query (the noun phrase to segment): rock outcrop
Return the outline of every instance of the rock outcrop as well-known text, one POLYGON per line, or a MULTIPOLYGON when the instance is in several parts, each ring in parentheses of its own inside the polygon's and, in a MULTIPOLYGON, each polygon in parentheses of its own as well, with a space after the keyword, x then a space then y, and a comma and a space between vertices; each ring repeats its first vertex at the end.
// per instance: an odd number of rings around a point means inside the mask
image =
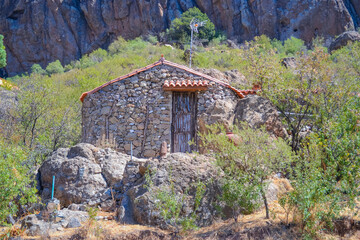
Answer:
POLYGON ((42 190, 42 199, 48 199, 51 195, 52 179, 55 175, 55 189, 54 196, 59 199, 62 205, 66 207, 73 203, 79 204, 85 203, 91 206, 97 205, 101 203, 105 203, 112 198, 111 187, 114 187, 114 183, 121 182, 125 167, 130 158, 129 156, 109 149, 105 150, 98 149, 90 144, 79 144, 71 148, 61 148, 52 154, 52 156, 43 163, 39 170, 42 190))
MULTIPOLYGON (((131 224, 136 223, 166 227, 167 225, 160 214, 160 210, 156 204, 158 200, 156 196, 159 191, 168 189, 169 194, 176 193, 182 203, 181 216, 188 216, 192 211, 196 210, 197 222, 199 226, 208 226, 220 215, 214 204, 221 190, 219 183, 222 173, 213 163, 213 159, 204 155, 180 153, 172 153, 157 159, 140 159, 123 154, 109 149, 99 149, 89 144, 81 143, 69 149, 59 149, 48 159, 43 164, 39 170, 41 177, 42 197, 45 202, 50 198, 50 191, 52 176, 56 176, 54 196, 59 200, 61 205, 68 208, 64 213, 82 212, 86 205, 99 206, 105 211, 115 211, 119 222, 131 224), (195 210, 194 206, 197 189, 199 183, 203 184, 204 189, 199 206, 195 210), (145 174, 148 169, 150 174, 145 174), (173 192, 169 189, 174 188, 173 192)), ((23 223, 35 232, 43 231, 48 226, 39 221, 39 216, 33 215, 23 223)), ((277 199, 277 194, 281 191, 281 184, 276 185, 272 182, 269 186, 267 194, 269 202, 277 199)), ((66 221, 62 223, 61 227, 69 227, 78 225, 82 220, 74 221, 69 216, 66 221)))
POLYGON ((8 56, 8 65, 4 70, 2 75, 12 75, 29 70, 32 64, 38 63, 45 67, 48 63, 58 59, 65 64, 99 47, 105 48, 120 35, 126 38, 132 38, 150 33, 159 33, 168 28, 172 20, 178 17, 189 8, 196 6, 206 13, 213 22, 218 30, 226 32, 228 37, 239 42, 249 40, 258 35, 265 34, 272 38, 284 39, 294 36, 308 41, 317 36, 331 37, 339 34, 347 30, 351 30, 359 25, 359 0, 281 1, 272 1, 258 0, 254 1, 236 0, 223 1, 207 0, 169 0, 133 1, 125 0, 113 1, 91 0, 78 1, 70 0, 41 0, 33 1, 19 0, 15 1, 0 0, 0 34, 5 35, 5 44, 8 56))
POLYGON ((58 210, 51 213, 52 216, 45 216, 41 213, 28 215, 21 220, 21 225, 25 232, 29 236, 48 236, 48 234, 53 233, 57 231, 62 231, 66 228, 76 228, 81 226, 89 217, 87 212, 83 211, 72 211, 68 209, 61 209, 63 210, 58 210))
MULTIPOLYGON (((41 176, 42 198, 45 200, 50 198, 52 176, 55 176, 55 189, 54 196, 59 199, 62 206, 78 210, 82 204, 93 206, 99 205, 105 211, 115 210, 115 206, 123 209, 121 222, 132 223, 137 222, 142 224, 161 225, 161 220, 159 216, 159 212, 155 210, 153 190, 166 187, 171 179, 176 187, 176 191, 182 193, 188 192, 194 197, 196 187, 195 183, 199 181, 206 183, 216 177, 217 173, 209 158, 202 156, 190 155, 183 153, 169 154, 160 159, 140 159, 123 154, 109 149, 99 149, 90 144, 81 143, 69 149, 62 148, 53 153, 51 157, 45 161, 39 170, 41 176), (149 168, 153 172, 152 179, 154 189, 147 190, 144 174, 149 168)), ((216 188, 211 188, 207 192, 202 204, 198 210, 200 217, 200 225, 206 225, 212 223, 215 208, 210 204, 216 197, 216 188)), ((184 207, 188 212, 194 203, 194 199, 190 197, 184 203, 184 207)))
POLYGON ((249 95, 245 98, 240 100, 239 101, 236 107, 235 112, 234 124, 241 122, 248 122, 249 126, 254 128, 258 128, 265 125, 266 130, 271 133, 278 137, 283 137, 283 138, 287 136, 287 132, 282 124, 276 109, 269 100, 267 100, 260 96, 256 95, 249 95))
POLYGON ((184 194, 186 197, 182 200, 182 214, 189 216, 194 207, 197 183, 204 183, 207 187, 199 207, 196 212, 199 226, 205 226, 211 224, 217 216, 216 210, 212 203, 216 202, 220 187, 217 182, 219 172, 213 164, 210 158, 202 155, 190 155, 182 153, 174 153, 158 160, 149 161, 147 165, 151 173, 151 178, 152 184, 149 189, 145 189, 146 181, 129 189, 128 194, 133 205, 133 212, 134 218, 138 223, 146 225, 163 225, 163 220, 161 219, 159 209, 156 209, 156 200, 154 193, 159 189, 166 189, 172 181, 176 193, 184 194))
POLYGON ((347 31, 349 32, 345 32, 338 36, 331 44, 329 48, 329 51, 333 51, 339 49, 344 46, 345 46, 350 42, 360 41, 360 33, 355 31, 347 31))

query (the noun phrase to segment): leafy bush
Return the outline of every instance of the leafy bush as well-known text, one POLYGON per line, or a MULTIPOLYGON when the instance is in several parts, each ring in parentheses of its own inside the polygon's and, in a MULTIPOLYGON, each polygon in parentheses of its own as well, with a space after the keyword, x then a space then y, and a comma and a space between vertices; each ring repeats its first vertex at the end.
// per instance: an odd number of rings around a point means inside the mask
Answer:
POLYGON ((294 210, 294 222, 299 224, 303 231, 304 237, 311 238, 317 238, 322 229, 332 230, 334 221, 341 216, 341 211, 346 208, 350 209, 353 214, 350 218, 357 214, 354 209, 355 205, 355 200, 359 195, 360 159, 359 155, 360 143, 360 136, 358 129, 360 102, 357 97, 349 100, 350 101, 339 110, 339 114, 330 119, 317 131, 310 136, 301 151, 299 160, 295 164, 293 169, 289 169, 291 173, 292 185, 294 189, 282 198, 280 202, 283 207, 294 210))
POLYGON ((203 27, 199 27, 198 32, 200 33, 193 33, 201 39, 205 39, 210 40, 215 36, 215 25, 211 22, 206 14, 201 12, 198 8, 194 7, 189 9, 183 13, 181 17, 173 20, 169 29, 167 33, 170 39, 178 41, 182 43, 186 43, 190 42, 191 30, 190 23, 194 17, 201 22, 206 21, 203 27))
POLYGON ((106 50, 100 48, 96 50, 89 54, 89 57, 94 64, 99 63, 106 59, 106 58, 108 54, 106 50))
POLYGON ((164 220, 168 227, 175 229, 175 233, 181 232, 185 232, 197 228, 196 221, 197 219, 196 212, 200 206, 203 197, 206 189, 205 183, 201 182, 197 182, 193 184, 194 189, 195 187, 194 205, 191 211, 188 215, 184 214, 184 210, 183 208, 184 202, 191 196, 187 193, 189 189, 185 190, 185 193, 180 193, 175 190, 174 182, 170 174, 169 179, 169 185, 165 186, 161 186, 161 188, 155 188, 152 181, 152 175, 148 169, 145 176, 146 180, 146 188, 153 193, 156 210, 160 212, 160 215, 164 220))
POLYGON ((5 67, 7 62, 6 59, 6 54, 5 47, 3 43, 3 39, 4 39, 3 35, 0 34, 0 68, 1 68, 5 67))
POLYGON ((45 75, 47 73, 46 70, 45 70, 38 64, 33 64, 31 68, 31 72, 32 74, 36 74, 45 75))
POLYGON ((304 41, 300 39, 294 38, 296 37, 292 37, 284 41, 284 46, 285 54, 288 56, 294 56, 298 53, 302 53, 300 52, 306 50, 306 48, 304 45, 304 41))
POLYGON ((158 43, 158 38, 156 36, 152 35, 148 35, 146 38, 146 42, 147 41, 152 44, 154 45, 158 43))
POLYGON ((59 60, 57 60, 53 62, 48 64, 48 65, 45 70, 46 70, 46 71, 49 75, 59 73, 63 73, 64 71, 64 69, 62 65, 59 60))
POLYGON ((266 217, 269 218, 269 210, 266 195, 266 191, 268 182, 267 180, 271 175, 282 171, 287 168, 292 161, 294 157, 289 147, 284 140, 280 138, 276 139, 272 137, 263 129, 253 129, 243 124, 239 128, 234 126, 233 132, 234 136, 231 140, 227 135, 224 126, 217 124, 208 127, 208 132, 199 134, 204 150, 215 157, 217 166, 224 172, 225 176, 223 186, 223 194, 220 198, 229 206, 233 207, 235 216, 240 212, 245 213, 252 213, 256 207, 258 198, 262 197, 266 211, 266 217))
POLYGON ((16 215, 21 205, 31 203, 36 201, 36 190, 34 186, 34 180, 26 163, 28 153, 18 146, 10 145, 0 140, 0 213, 0 224, 4 224, 6 222, 6 218, 9 214, 16 215))

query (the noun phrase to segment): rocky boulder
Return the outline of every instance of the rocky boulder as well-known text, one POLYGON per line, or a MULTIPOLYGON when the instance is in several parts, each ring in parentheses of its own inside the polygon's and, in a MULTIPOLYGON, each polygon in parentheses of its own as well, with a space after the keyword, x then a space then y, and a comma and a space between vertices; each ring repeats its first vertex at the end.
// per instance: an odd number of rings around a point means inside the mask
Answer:
POLYGON ((39 170, 41 180, 42 194, 42 199, 50 199, 53 175, 55 178, 55 187, 54 196, 61 201, 62 206, 67 206, 73 203, 85 203, 91 205, 96 205, 107 200, 113 199, 111 189, 117 183, 121 182, 125 169, 126 164, 130 160, 130 156, 108 149, 99 149, 90 144, 81 143, 71 148, 60 148, 49 157, 42 165, 39 170))
POLYGON ((48 216, 44 216, 41 212, 40 214, 35 214, 27 215, 21 222, 22 229, 25 229, 26 234, 30 236, 47 236, 51 233, 58 231, 63 231, 64 228, 74 228, 81 227, 84 222, 89 218, 87 212, 81 211, 72 211, 68 209, 64 209, 62 210, 54 211, 50 220, 48 216))
MULTIPOLYGON (((195 211, 197 217, 196 221, 199 226, 206 226, 212 223, 220 214, 214 206, 221 191, 220 183, 222 172, 215 166, 212 158, 205 155, 181 153, 166 154, 162 158, 140 159, 123 154, 110 149, 100 149, 88 144, 82 143, 68 149, 59 149, 48 159, 43 164, 39 170, 41 176, 42 196, 44 201, 49 198, 52 181, 52 176, 55 176, 55 197, 59 200, 61 205, 68 208, 60 211, 55 207, 47 211, 43 211, 42 219, 36 214, 23 222, 29 232, 44 232, 48 226, 44 221, 44 216, 56 212, 58 217, 65 219, 56 226, 60 228, 64 227, 68 228, 80 226, 84 219, 77 217, 73 213, 81 213, 86 209, 86 205, 94 206, 99 205, 103 211, 116 211, 117 220, 122 223, 132 224, 136 223, 166 227, 168 226, 160 214, 160 210, 156 204, 159 191, 166 190, 164 194, 171 194, 172 186, 181 204, 181 216, 189 216, 191 212, 195 211), (205 191, 201 196, 200 205, 195 209, 195 198, 199 184, 203 186, 205 191)), ((268 192, 269 202, 276 200, 280 188, 270 182, 268 192)), ((55 205, 50 202, 47 207, 55 205)))
POLYGON ((282 124, 277 111, 270 101, 260 96, 256 95, 249 95, 242 99, 237 103, 235 111, 234 124, 241 122, 247 122, 250 127, 258 128, 265 125, 266 130, 271 133, 278 137, 283 137, 283 138, 287 136, 287 132, 282 124))
POLYGON ((201 203, 196 213, 199 226, 205 226, 211 224, 216 217, 218 213, 212 203, 216 202, 217 195, 219 194, 220 189, 217 181, 219 173, 217 169, 214 165, 211 158, 201 155, 193 155, 182 153, 173 153, 157 161, 148 162, 147 166, 150 171, 152 185, 147 188, 148 183, 144 179, 137 185, 128 190, 128 194, 132 203, 134 219, 140 224, 165 226, 158 210, 155 203, 157 200, 154 195, 157 191, 167 189, 172 182, 176 193, 183 194, 185 197, 182 203, 182 209, 181 214, 185 216, 190 214, 194 207, 197 183, 204 183, 206 186, 206 191, 203 196, 201 203))
POLYGON ((236 69, 228 70, 230 71, 221 72, 220 70, 216 69, 210 69, 200 68, 196 68, 196 70, 200 72, 215 78, 219 80, 221 80, 230 84, 233 86, 244 86, 248 84, 247 80, 246 80, 245 76, 236 69))
POLYGON ((350 42, 360 41, 360 33, 355 31, 347 31, 349 32, 345 32, 338 36, 331 44, 329 48, 329 51, 333 51, 341 48, 345 46, 350 42))

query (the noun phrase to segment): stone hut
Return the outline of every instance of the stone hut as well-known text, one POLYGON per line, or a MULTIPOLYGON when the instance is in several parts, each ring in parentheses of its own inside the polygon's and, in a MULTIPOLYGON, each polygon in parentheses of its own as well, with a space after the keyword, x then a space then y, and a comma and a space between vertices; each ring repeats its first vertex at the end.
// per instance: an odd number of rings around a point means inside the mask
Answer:
POLYGON ((162 57, 159 61, 108 82, 88 92, 83 93, 80 99, 83 103, 82 110, 82 141, 99 146, 107 145, 123 152, 130 154, 131 148, 135 157, 156 157, 160 155, 160 149, 163 142, 167 143, 167 152, 190 152, 197 149, 197 132, 205 130, 205 125, 221 122, 228 126, 232 124, 234 119, 234 111, 237 101, 249 94, 254 94, 255 90, 239 90, 222 81, 184 66, 166 60, 162 57), (195 144, 188 144, 191 140, 195 144))

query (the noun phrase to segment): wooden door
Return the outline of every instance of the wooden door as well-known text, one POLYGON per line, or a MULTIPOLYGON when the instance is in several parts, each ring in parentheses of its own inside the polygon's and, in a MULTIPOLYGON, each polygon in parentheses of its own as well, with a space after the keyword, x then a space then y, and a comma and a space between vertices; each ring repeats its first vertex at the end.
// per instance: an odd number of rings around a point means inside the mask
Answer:
POLYGON ((171 148, 171 152, 191 152, 196 149, 196 145, 191 145, 190 147, 189 141, 194 140, 196 144, 196 136, 195 132, 196 128, 197 102, 197 97, 195 92, 173 92, 172 107, 172 124, 171 135, 172 141, 171 148))

